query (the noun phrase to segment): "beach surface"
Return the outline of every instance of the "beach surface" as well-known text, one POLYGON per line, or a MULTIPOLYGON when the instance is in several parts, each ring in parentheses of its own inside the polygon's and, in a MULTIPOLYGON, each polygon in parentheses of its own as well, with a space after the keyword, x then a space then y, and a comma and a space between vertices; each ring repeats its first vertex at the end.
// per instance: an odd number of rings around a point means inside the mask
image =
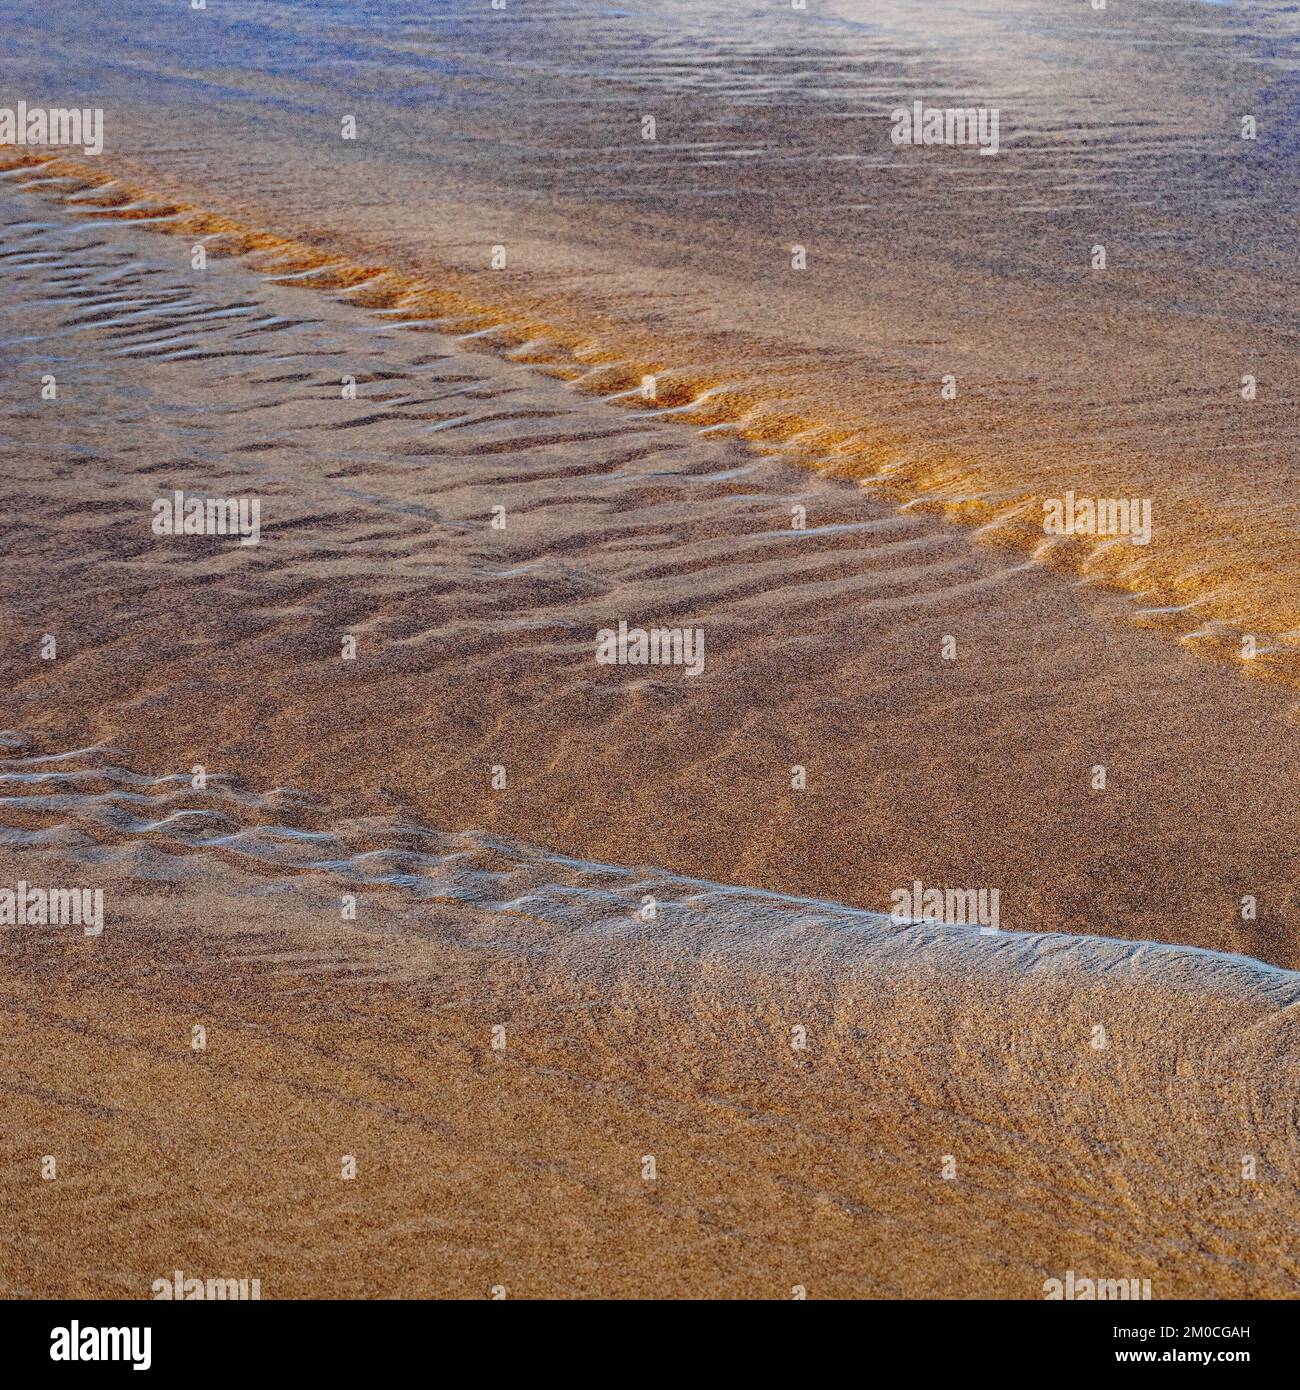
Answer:
MULTIPOLYGON (((141 7, 130 2, 94 38, 67 29, 61 87, 104 93, 105 153, 0 148, 0 725, 0 883, 103 890, 103 933, 47 923, 0 925, 0 1183, 14 1219, 0 1237, 0 1295, 144 1297, 171 1274, 260 1279, 263 1297, 1041 1297, 1052 1278, 1149 1279, 1156 1299, 1297 1295, 1298 671, 1293 156, 1270 122, 1291 94, 1285 11, 1167 4, 1101 32, 1045 2, 935 30, 912 5, 824 7, 818 19, 620 15, 560 4, 491 11, 265 6, 157 20, 140 68, 141 7), (917 91, 1003 102, 1003 153, 893 149, 887 110, 917 91), (1067 491, 1151 499, 1151 544, 1045 537, 1041 501, 1067 491), (623 624, 703 630, 701 669, 600 664, 597 634, 623 624), (259 540, 156 532, 155 505, 176 495, 259 500, 259 540), (913 884, 997 892, 998 927, 890 918, 913 884), (1260 117, 1258 142, 1238 139, 1244 103, 1260 117)), ((5 82, 35 100, 55 61, 1 1, 17 35, 5 82)))

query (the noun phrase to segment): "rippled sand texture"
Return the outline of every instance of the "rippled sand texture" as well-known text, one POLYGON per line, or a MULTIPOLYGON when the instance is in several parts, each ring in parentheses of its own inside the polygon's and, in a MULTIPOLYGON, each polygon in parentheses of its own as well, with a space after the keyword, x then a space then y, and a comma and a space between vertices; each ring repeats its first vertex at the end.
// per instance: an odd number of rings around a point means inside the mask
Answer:
POLYGON ((1165 0, 1098 11, 1062 0, 1021 0, 991 8, 920 0, 820 0, 809 8, 681 0, 630 10, 580 3, 394 3, 381 15, 343 0, 311 7, 261 3, 164 14, 129 0, 91 26, 56 14, 24 40, 26 1, 2 0, 20 36, 9 69, 16 81, 101 92, 113 133, 98 167, 147 189, 467 295, 497 335, 537 356, 605 366, 612 381, 659 370, 701 422, 719 423, 980 526, 986 536, 1142 595, 1174 637, 1253 674, 1300 683, 1300 519, 1296 505, 1297 175, 1294 121, 1297 24, 1283 0, 1232 6, 1165 0), (1153 498, 1157 539, 1147 548, 1043 537, 1041 500, 1068 491, 1153 498), (888 112, 908 100, 998 107, 1002 152, 989 160, 968 149, 895 149, 888 112), (940 400, 943 375, 958 378, 958 400, 940 400), (357 140, 340 139, 342 115, 358 118, 357 140), (1257 377, 1258 399, 1241 400, 1242 376, 1257 377), (487 270, 494 245, 507 250, 505 270, 487 270), (1240 139, 1242 115, 1256 117, 1257 139, 1240 139), (1242 634, 1256 638, 1257 657, 1240 661, 1242 634), (808 269, 790 270, 793 246, 807 249, 808 269), (1107 270, 1090 268, 1094 246, 1107 248, 1107 270))
POLYGON ((175 1268, 262 1279, 265 1296, 535 1296, 832 1297, 1042 1297, 1043 1280, 1065 1274, 1151 1279, 1153 1297, 1291 1296, 1297 1280, 1294 1102, 1300 977, 1241 958, 1147 944, 893 925, 880 915, 556 857, 494 836, 438 834, 396 817, 356 819, 324 832, 284 827, 286 818, 315 823, 320 809, 285 789, 262 796, 227 778, 196 795, 185 778, 133 775, 102 748, 51 759, 12 737, 0 774, 13 870, 109 884, 111 922, 95 941, 49 932, 6 937, 6 966, 25 980, 0 1001, 7 1094, 3 1165, 22 1243, 5 1248, 4 1293, 138 1296, 175 1268), (32 1142, 63 1165, 54 1184, 33 1178, 32 1142), (357 926, 337 923, 339 892, 361 895, 357 926), (663 905, 654 924, 635 915, 648 892, 663 905), (196 1021, 208 1030, 204 1052, 189 1046, 196 1021))
POLYGON ((2 1293, 141 1295, 171 1270, 262 1279, 266 1296, 704 1296, 1039 1297, 1049 1276, 1150 1277, 1155 1297, 1296 1295, 1297 900, 1296 612, 1293 147, 1268 120, 1287 111, 1293 26, 1282 6, 1147 5, 1140 17, 1062 5, 729 7, 722 19, 676 2, 633 15, 580 6, 239 6, 161 16, 127 0, 90 29, 1 0, 5 83, 101 93, 111 136, 103 159, 0 152, 0 881, 104 888, 106 931, 0 927, 2 1293), (1039 497, 1068 489, 1153 496, 1153 544, 1067 552, 1035 531, 1039 497), (890 147, 886 111, 899 99, 1001 102, 1004 155, 890 147), (620 620, 706 628, 704 673, 598 666, 594 634, 620 620), (173 491, 261 499, 261 544, 152 534, 150 504, 173 491), (1003 934, 889 922, 890 893, 913 881, 1000 889, 1003 934), (1259 142, 1236 138, 1244 102, 1260 117, 1259 142), (339 113, 357 111, 362 141, 338 140, 339 113), (1094 241, 1111 248, 1105 278, 1085 268, 1094 241))
POLYGON ((625 410, 434 332, 340 303, 354 296, 267 283, 254 256, 192 274, 169 238, 69 214, 33 195, 8 199, 1 318, 7 357, 5 672, 13 727, 45 734, 52 752, 107 740, 155 774, 202 765, 308 791, 339 811, 398 809, 438 827, 492 829, 572 854, 887 909, 893 888, 913 882, 1001 887, 1007 927, 1189 942, 1297 965, 1294 894, 1300 772, 1284 691, 1194 660, 1160 633, 1128 624, 1126 599, 1079 588, 943 523, 682 424, 674 408, 625 410), (705 672, 596 665, 595 632, 621 619, 706 627, 705 672), (151 502, 174 491, 262 498, 261 544, 152 534, 151 502), (41 400, 37 385, 53 354, 71 363, 56 404, 41 400), (61 640, 57 662, 39 659, 46 632, 61 640), (790 529, 791 506, 807 507, 809 530, 790 529), (1238 899, 1256 896, 1259 918, 1243 922, 1238 899), (1105 794, 1089 789, 1097 763, 1108 768, 1105 794), (343 374, 358 379, 357 400, 340 399, 343 374), (356 636, 357 659, 340 660, 344 635, 356 636), (957 661, 941 658, 943 636, 957 637, 957 661), (807 790, 791 790, 793 766, 807 768, 807 790), (506 530, 489 526, 493 506, 506 507, 506 530))

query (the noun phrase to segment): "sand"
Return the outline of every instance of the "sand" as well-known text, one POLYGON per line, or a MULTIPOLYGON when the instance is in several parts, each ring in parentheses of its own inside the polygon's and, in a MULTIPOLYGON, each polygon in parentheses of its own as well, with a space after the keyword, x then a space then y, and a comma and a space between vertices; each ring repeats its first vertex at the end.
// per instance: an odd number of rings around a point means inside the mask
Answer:
MULTIPOLYGON (((1079 285, 1055 261, 1070 201, 1024 228, 1021 273, 996 260, 996 228, 1023 224, 1015 178, 993 169, 969 261, 906 243, 907 217, 954 202, 954 187, 918 164, 911 193, 850 227, 844 169, 787 164, 792 149, 831 149, 835 102, 881 103, 909 6, 888 6, 863 90, 820 92, 806 128, 784 124, 786 67, 762 33, 722 55, 766 145, 760 166, 698 138, 623 198, 624 157, 591 161, 592 105, 548 103, 556 73, 524 61, 551 8, 512 19, 506 67, 540 115, 518 164, 427 140, 465 120, 437 106, 322 184, 327 137, 303 113, 298 75, 245 65, 200 102, 176 70, 155 111, 119 62, 104 66, 121 148, 101 161, 0 151, 0 680, 0 882, 103 889, 105 928, 0 925, 4 1113, 2 1295, 143 1297, 171 1274, 259 1279, 264 1297, 1042 1297, 1051 1278, 1150 1278, 1155 1298, 1296 1296, 1296 809, 1293 429, 1279 370, 1291 346, 1284 211, 1210 149, 1243 90, 1264 100, 1272 59, 1201 40, 1236 17, 1162 7, 1171 58, 1149 161, 1094 148, 1071 167, 1060 142, 1089 99, 1076 76, 1029 144, 1020 190, 1059 199, 1073 175, 1129 190, 1108 236, 1153 250, 1140 276, 1079 285), (1066 486, 1154 493, 1153 546, 1048 544, 1034 518, 1040 496, 1066 486), (704 669, 600 665, 597 634, 620 623, 703 628, 704 669), (260 541, 154 533, 153 504, 175 493, 259 500, 260 541), (892 895, 916 882, 998 891, 1001 928, 890 920, 892 895), (1257 243, 1204 223, 1190 173, 1255 201, 1257 243), (816 274, 789 283, 781 201, 803 189, 816 274), (1188 310, 1180 239, 1155 236, 1162 221, 1202 236, 1201 307, 1188 310), (1246 422, 1233 391, 1244 353, 1275 386, 1246 422), (295 114, 276 141, 243 141, 269 93, 295 114), (951 363, 981 384, 945 416, 931 387, 951 363), (478 253, 499 236, 521 257, 496 275, 478 253), (1269 290, 1254 275, 1270 237, 1280 260, 1269 290), (754 269, 768 240, 783 259, 780 276, 754 269)), ((637 98, 672 90, 673 76, 596 29, 569 76, 590 97, 614 70, 637 98)), ((489 87, 474 27, 456 33, 462 104, 489 87)), ((854 49, 833 25, 809 40, 808 62, 844 77, 854 49)), ((1133 83, 1144 39, 1123 27, 1106 61, 1133 83)), ((1139 129, 1129 88, 1092 136, 1139 129)), ((511 149, 495 109, 480 129, 511 149)))

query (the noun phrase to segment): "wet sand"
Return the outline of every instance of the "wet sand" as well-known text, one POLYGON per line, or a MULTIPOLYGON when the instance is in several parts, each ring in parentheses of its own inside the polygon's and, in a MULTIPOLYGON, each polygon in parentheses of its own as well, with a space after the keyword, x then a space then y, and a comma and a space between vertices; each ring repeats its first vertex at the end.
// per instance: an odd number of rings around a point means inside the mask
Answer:
POLYGON ((197 290, 164 262, 155 233, 70 219, 29 196, 9 199, 3 333, 11 354, 75 348, 79 369, 57 409, 9 387, 5 415, 17 432, 39 411, 46 452, 7 451, 6 682, 14 734, 4 766, 5 879, 104 887, 104 936, 37 927, 6 932, 6 1192, 25 1238, 4 1254, 7 1293, 141 1296, 174 1269, 261 1279, 265 1296, 717 1296, 1034 1297, 1063 1272, 1152 1279, 1155 1296, 1287 1296, 1295 1290, 1292 975, 1241 959, 1140 943, 1154 937, 1290 963, 1288 694, 1199 660, 1130 618, 1124 597, 1067 585, 937 522, 650 412, 622 411, 445 338, 395 327, 312 289, 269 286, 252 265, 224 263, 197 290), (708 620, 706 671, 639 674, 593 663, 594 630, 620 613, 708 620), (197 487, 264 497, 260 546, 149 534, 152 498, 197 487), (1003 885, 1003 934, 889 923, 889 892, 913 880, 1003 885), (359 400, 336 399, 338 361, 357 368, 359 400), (1105 794, 1086 785, 1099 747, 1112 769, 1105 794), (1235 898, 1258 891, 1259 922, 1242 923, 1235 898), (793 499, 809 507, 811 530, 785 529, 793 499), (124 403, 112 359, 136 357, 124 403), (789 789, 790 763, 809 764, 809 790, 789 789), (1215 730, 1226 721, 1247 744, 1225 752, 1215 730), (939 658, 942 632, 959 634, 958 662, 939 658), (356 923, 338 920, 346 892, 359 897, 356 923), (40 660, 43 633, 59 635, 59 658, 40 660), (81 1257, 51 1260, 73 1229, 81 1257))
POLYGON ((57 218, 17 233, 8 280, 28 343, 6 402, 15 435, 39 426, 47 453, 12 450, 6 655, 12 725, 59 753, 102 741, 154 775, 195 767, 306 791, 339 814, 392 809, 442 829, 484 828, 602 862, 661 865, 698 877, 888 910, 893 889, 914 882, 1001 887, 1006 927, 1191 943, 1295 965, 1296 777, 1292 692, 1194 658, 1119 595, 1081 587, 934 519, 682 425, 673 409, 624 410, 455 341, 400 325, 309 288, 270 286, 254 267, 219 262, 200 286, 167 265, 167 237, 57 218), (263 540, 252 548, 209 537, 154 537, 150 506, 175 490, 263 498, 263 540), (705 670, 598 666, 595 634, 619 620, 706 628, 705 670), (49 342, 69 336, 86 363, 54 409, 31 390, 49 342), (58 660, 40 659, 44 634, 62 636, 58 660), (123 403, 115 381, 124 358, 134 387, 123 403), (340 399, 344 371, 358 378, 357 400, 340 399), (790 529, 793 505, 807 509, 807 530, 790 529), (1257 899, 1256 919, 1242 920, 1241 896, 1257 899))
MULTIPOLYGON (((145 1297, 171 1271, 261 1280, 264 1297, 848 1297, 1039 1298, 1051 1277, 1150 1278, 1154 1297, 1295 1297, 1297 901, 1295 514, 1288 201, 1214 144, 1245 98, 1278 110, 1271 6, 1234 49, 1235 14, 1167 4, 1147 31, 1120 17, 1102 56, 1128 95, 1096 113, 1071 61, 1087 42, 1035 3, 987 23, 1047 24, 1064 86, 1022 75, 1019 178, 977 157, 967 258, 906 245, 908 218, 961 206, 957 181, 915 164, 909 193, 846 222, 853 178, 832 158, 841 104, 875 110, 915 64, 909 5, 889 5, 850 43, 847 13, 792 47, 762 28, 733 43, 656 28, 648 49, 577 24, 562 75, 530 49, 562 12, 542 5, 490 40, 454 7, 446 78, 460 105, 406 107, 427 21, 404 10, 364 77, 311 26, 301 39, 371 114, 409 112, 395 138, 338 159, 333 113, 305 105, 292 24, 262 56, 177 58, 172 18, 152 41, 168 81, 150 109, 109 25, 103 79, 122 146, 101 161, 0 150, 0 681, 0 881, 103 888, 106 927, 0 927, 4 1121, 0 1295, 145 1297), (1157 524, 1151 547, 1049 544, 1036 520, 1041 496, 1066 487, 1151 491, 1157 524), (1058 261, 1075 180, 1145 266, 1085 286, 1058 261), (704 628, 704 670, 600 666, 596 633, 621 622, 704 628), (260 499, 260 543, 152 532, 152 504, 174 493, 260 499), (696 119, 693 140, 595 159, 599 93, 626 117, 651 96, 696 119), (916 882, 998 890, 1002 930, 889 920, 892 894, 916 882), (489 94, 505 80, 537 121, 515 151, 489 94), (719 83, 754 149, 705 138, 719 83), (1234 385, 1246 360, 1270 386, 1246 420, 1234 385), (1133 84, 1161 48, 1166 88, 1142 111, 1133 84), (791 283, 787 242, 811 229, 813 272, 791 283), (979 384, 938 408, 940 370, 979 384), (275 141, 244 140, 272 108, 286 120, 275 141), (996 252, 1008 225, 1024 229, 1014 266, 996 252), (510 268, 487 273, 481 252, 500 236, 510 268), (1247 242, 1204 207, 1241 211, 1247 242), (803 189, 802 232, 778 212, 803 189)), ((941 45, 926 71, 956 84, 966 61, 941 45)), ((20 43, 12 63, 31 78, 47 59, 20 43)))
MULTIPOLYGON (((100 857, 93 876, 112 885, 112 921, 98 940, 35 934, 6 947, 6 965, 26 982, 3 999, 7 1091, 6 1188, 24 1240, 5 1251, 5 1294, 140 1297, 171 1271, 262 1280, 263 1297, 578 1297, 844 1297, 1041 1298, 1048 1278, 1150 1278, 1153 1297, 1293 1297, 1296 1282, 1294 1085, 1297 976, 1176 948, 893 926, 884 920, 641 876, 630 881, 519 858, 507 846, 460 842, 419 896, 369 883, 357 925, 343 930, 321 874, 281 883, 194 851, 170 857, 151 842, 100 857), (654 925, 637 923, 635 893, 650 886, 672 904, 654 925), (56 1181, 38 1179, 35 1154, 58 1158, 56 1181), (190 1047, 195 1023, 206 1029, 204 1052, 190 1047)), ((13 856, 15 869, 85 877, 84 865, 49 848, 13 856)))
MULTIPOLYGON (((1241 7, 1177 0, 1083 14, 1061 0, 1020 0, 996 10, 924 0, 830 0, 807 12, 733 2, 702 14, 687 0, 640 12, 552 0, 485 14, 467 0, 429 11, 414 0, 359 18, 347 0, 330 0, 309 15, 275 2, 206 16, 141 16, 131 0, 95 33, 58 19, 59 72, 104 95, 113 138, 103 159, 66 158, 115 183, 104 195, 133 207, 187 205, 379 275, 359 297, 416 317, 454 318, 529 360, 587 380, 597 391, 634 390, 649 371, 688 415, 927 508, 1061 569, 1134 592, 1174 637, 1207 656, 1300 687, 1295 352, 1299 342, 1293 17, 1282 0, 1241 7), (1001 152, 893 147, 888 113, 905 97, 998 108, 1001 152), (1042 499, 1076 494, 1150 498, 1156 539, 1147 547, 1043 536, 1042 499), (340 138, 345 114, 357 121, 356 139, 340 138)), ((52 80, 49 56, 32 44, 17 52, 13 74, 36 89, 52 80)))

